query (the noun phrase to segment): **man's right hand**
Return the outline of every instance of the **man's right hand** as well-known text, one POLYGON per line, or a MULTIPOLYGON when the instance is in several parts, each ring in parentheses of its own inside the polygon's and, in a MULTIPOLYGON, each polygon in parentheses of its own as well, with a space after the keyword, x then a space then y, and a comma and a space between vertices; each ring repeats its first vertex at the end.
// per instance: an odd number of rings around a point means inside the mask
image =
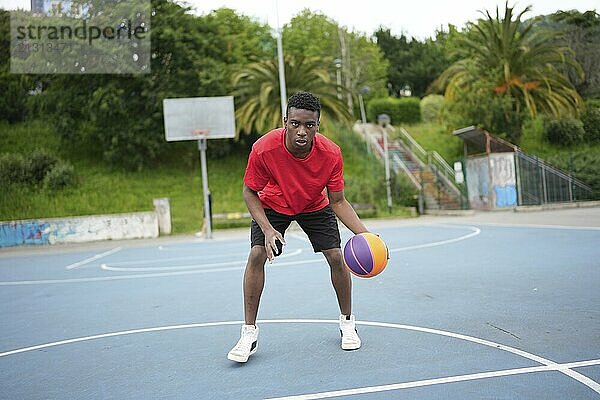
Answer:
POLYGON ((279 255, 281 251, 280 250, 277 245, 277 241, 279 241, 282 247, 286 244, 284 239, 280 232, 279 232, 273 228, 264 233, 265 235, 265 247, 267 254, 268 262, 272 262, 276 255, 279 255))

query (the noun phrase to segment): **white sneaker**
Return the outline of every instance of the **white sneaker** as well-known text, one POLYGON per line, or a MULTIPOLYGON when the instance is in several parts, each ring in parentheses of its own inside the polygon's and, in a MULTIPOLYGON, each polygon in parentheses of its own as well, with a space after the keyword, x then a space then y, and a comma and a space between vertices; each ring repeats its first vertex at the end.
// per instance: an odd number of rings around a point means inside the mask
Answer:
POLYGON ((233 349, 228 353, 227 358, 230 360, 242 363, 244 363, 248 361, 249 356, 255 353, 257 349, 257 339, 259 331, 258 327, 254 325, 243 325, 241 329, 241 336, 239 340, 233 349))
POLYGON ((341 348, 344 350, 355 350, 361 348, 361 340, 357 333, 355 325, 355 319, 354 315, 350 315, 349 319, 344 315, 340 315, 339 319, 339 323, 341 335, 341 348))

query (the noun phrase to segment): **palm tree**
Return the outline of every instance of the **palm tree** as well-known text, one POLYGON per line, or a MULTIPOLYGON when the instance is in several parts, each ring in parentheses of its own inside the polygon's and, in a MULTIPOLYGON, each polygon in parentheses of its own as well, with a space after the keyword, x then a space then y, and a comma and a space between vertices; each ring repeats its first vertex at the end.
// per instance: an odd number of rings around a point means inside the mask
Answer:
POLYGON ((446 97, 451 100, 455 99, 458 93, 464 95, 478 90, 486 92, 487 96, 506 97, 506 104, 512 104, 512 109, 506 111, 518 114, 525 111, 533 118, 539 113, 556 116, 576 114, 582 103, 582 99, 563 71, 567 68, 571 68, 579 74, 583 74, 581 67, 574 59, 574 55, 570 49, 556 44, 556 40, 560 33, 547 31, 537 28, 533 24, 521 22, 521 17, 530 10, 530 5, 514 17, 513 9, 506 4, 504 18, 500 17, 498 7, 494 18, 486 10, 484 18, 476 24, 472 23, 468 24, 468 32, 458 40, 454 53, 459 59, 442 73, 434 84, 439 88, 444 89, 446 97))
MULTIPOLYGON (((235 112, 238 131, 248 134, 254 132, 263 133, 282 124, 279 83, 278 66, 277 59, 251 63, 233 76, 234 95, 237 103, 235 112)), ((301 91, 310 91, 321 99, 322 114, 340 121, 350 121, 350 116, 345 105, 338 97, 338 87, 331 79, 327 70, 323 66, 327 64, 318 58, 297 58, 286 56, 285 61, 285 72, 287 93, 291 94, 301 91)))

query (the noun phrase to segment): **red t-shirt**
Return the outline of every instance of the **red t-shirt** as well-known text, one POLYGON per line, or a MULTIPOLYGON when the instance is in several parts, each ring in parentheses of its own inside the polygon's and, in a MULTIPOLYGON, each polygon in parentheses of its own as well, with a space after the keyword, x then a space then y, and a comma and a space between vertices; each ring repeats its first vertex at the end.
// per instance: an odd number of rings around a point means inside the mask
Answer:
POLYGON ((257 192, 264 208, 269 208, 286 215, 292 215, 319 210, 329 204, 325 188, 330 191, 340 191, 344 188, 343 173, 343 162, 340 148, 331 140, 318 133, 315 135, 311 151, 307 157, 303 159, 294 157, 285 146, 285 128, 280 128, 271 131, 255 142, 250 153, 244 179, 244 183, 251 189, 257 192))

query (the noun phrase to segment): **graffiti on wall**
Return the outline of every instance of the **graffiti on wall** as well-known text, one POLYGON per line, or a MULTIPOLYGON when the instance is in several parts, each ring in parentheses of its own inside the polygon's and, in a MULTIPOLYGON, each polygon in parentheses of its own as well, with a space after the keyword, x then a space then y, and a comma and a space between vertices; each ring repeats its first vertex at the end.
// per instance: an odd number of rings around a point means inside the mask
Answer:
POLYGON ((517 205, 516 172, 515 173, 514 153, 493 153, 486 156, 474 157, 467 159, 467 184, 469 201, 472 208, 488 210, 509 207, 517 205))
POLYGON ((102 240, 113 240, 158 237, 158 222, 155 212, 138 213, 68 218, 45 221, 38 221, 34 220, 22 221, 0 222, 0 247, 6 247, 35 244, 77 243, 102 240))
POLYGON ((0 247, 4 247, 28 244, 49 244, 49 224, 43 222, 33 221, 28 221, 18 222, 14 222, 4 223, 0 224, 0 247))
POLYGON ((517 200, 516 179, 514 159, 514 153, 498 153, 489 155, 490 170, 491 172, 492 186, 494 191, 495 203, 495 207, 500 208, 508 207, 517 205, 517 200))

